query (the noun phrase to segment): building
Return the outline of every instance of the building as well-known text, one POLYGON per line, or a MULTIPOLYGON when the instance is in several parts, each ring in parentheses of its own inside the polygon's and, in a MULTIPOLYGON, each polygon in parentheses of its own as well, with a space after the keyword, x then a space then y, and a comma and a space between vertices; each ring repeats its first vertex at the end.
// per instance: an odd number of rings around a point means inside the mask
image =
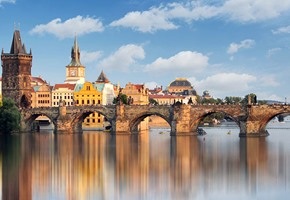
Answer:
MULTIPOLYGON (((126 95, 128 99, 128 103, 134 105, 148 105, 149 103, 149 90, 150 89, 146 88, 145 84, 133 84, 129 82, 129 83, 126 84, 125 89, 124 87, 121 91, 121 93, 126 95)), ((139 123, 138 127, 138 131, 145 131, 149 129, 149 118, 145 118, 139 123)))
POLYGON ((34 86, 31 90, 31 103, 32 101, 31 107, 35 108, 36 107, 51 107, 51 93, 52 87, 47 84, 42 84, 44 85, 40 85, 34 86))
POLYGON ((97 87, 102 93, 102 104, 105 105, 110 105, 112 104, 115 97, 115 87, 109 80, 103 71, 102 71, 99 76, 95 83, 95 84, 97 87))
POLYGON ((149 92, 148 88, 145 87, 145 84, 133 84, 129 82, 121 91, 121 93, 126 95, 127 97, 132 99, 132 100, 131 104, 138 105, 148 105, 149 103, 149 92))
POLYGON ((77 42, 77 38, 75 36, 74 45, 71 51, 71 61, 66 67, 66 78, 65 83, 74 84, 83 84, 85 81, 85 67, 81 64, 80 59, 80 52, 79 47, 77 42))
POLYGON ((55 85, 52 90, 52 107, 58 107, 59 105, 60 100, 64 100, 65 104, 65 106, 73 106, 74 104, 74 91, 76 84, 55 84, 55 85))
POLYGON ((172 94, 173 95, 169 94, 151 94, 150 93, 149 98, 153 99, 157 101, 158 105, 172 105, 177 102, 183 103, 187 104, 188 102, 188 98, 187 100, 185 96, 176 95, 172 94))
POLYGON ((169 84, 168 88, 167 88, 169 93, 183 93, 185 91, 189 91, 193 90, 193 87, 189 81, 185 78, 177 78, 169 84))
POLYGON ((18 107, 26 108, 31 107, 31 78, 32 56, 32 52, 27 53, 25 46, 21 41, 20 32, 19 30, 15 30, 13 36, 11 48, 9 53, 4 53, 4 50, 2 49, 1 59, 2 61, 2 94, 4 98, 9 98, 13 99, 18 107))
MULTIPOLYGON (((90 82, 86 82, 83 84, 77 84, 74 90, 74 101, 76 106, 87 105, 102 105, 102 95, 101 88, 97 88, 99 87, 97 85, 90 82)), ((84 119, 82 126, 85 129, 100 129, 100 130, 104 128, 104 117, 100 114, 95 112, 95 113, 90 114, 89 116, 84 119)))

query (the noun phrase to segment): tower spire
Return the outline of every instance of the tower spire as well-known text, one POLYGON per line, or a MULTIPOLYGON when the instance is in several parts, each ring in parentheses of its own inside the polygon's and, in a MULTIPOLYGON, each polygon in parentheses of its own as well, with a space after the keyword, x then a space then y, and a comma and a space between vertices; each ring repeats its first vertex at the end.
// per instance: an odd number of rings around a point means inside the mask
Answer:
POLYGON ((71 56, 71 61, 69 65, 70 66, 82 66, 81 62, 80 61, 80 51, 78 46, 77 37, 75 36, 74 42, 74 46, 72 47, 71 56))

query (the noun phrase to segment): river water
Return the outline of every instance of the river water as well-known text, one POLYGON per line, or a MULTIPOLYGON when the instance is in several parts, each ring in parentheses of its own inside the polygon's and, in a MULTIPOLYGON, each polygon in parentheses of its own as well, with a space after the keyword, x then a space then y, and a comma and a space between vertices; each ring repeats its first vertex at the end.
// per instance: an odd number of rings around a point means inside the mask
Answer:
POLYGON ((0 165, 2 169, 0 173, 1 195, 2 199, 44 200, 61 199, 83 200, 92 199, 96 200, 111 199, 216 199, 289 199, 290 191, 290 122, 281 123, 273 121, 269 123, 268 128, 269 136, 265 138, 239 138, 239 129, 231 123, 225 123, 216 127, 203 127, 207 134, 206 136, 197 136, 169 137, 169 129, 153 129, 148 133, 137 135, 130 135, 112 136, 105 132, 85 132, 81 134, 55 134, 48 132, 4 136, 0 135, 0 165))

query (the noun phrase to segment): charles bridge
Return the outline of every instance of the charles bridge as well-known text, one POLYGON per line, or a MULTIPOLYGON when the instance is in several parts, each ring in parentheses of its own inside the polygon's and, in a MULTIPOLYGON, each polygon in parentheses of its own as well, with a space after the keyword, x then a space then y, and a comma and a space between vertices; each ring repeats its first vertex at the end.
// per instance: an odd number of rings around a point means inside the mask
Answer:
POLYGON ((183 104, 174 106, 160 105, 155 106, 151 105, 102 105, 66 106, 60 105, 59 107, 43 108, 33 108, 21 110, 21 128, 23 132, 32 130, 32 123, 38 116, 43 115, 47 116, 53 124, 57 133, 63 132, 74 133, 82 132, 82 122, 87 116, 94 112, 100 113, 102 115, 111 123, 111 134, 132 134, 138 132, 138 124, 147 117, 152 115, 156 115, 167 121, 171 128, 171 136, 188 135, 196 135, 198 126, 201 120, 208 115, 215 113, 223 113, 236 122, 240 129, 240 137, 254 137, 267 136, 266 125, 273 117, 283 114, 290 114, 290 106, 281 104, 273 105, 265 105, 249 104, 246 106, 236 104, 234 105, 190 105, 183 104))

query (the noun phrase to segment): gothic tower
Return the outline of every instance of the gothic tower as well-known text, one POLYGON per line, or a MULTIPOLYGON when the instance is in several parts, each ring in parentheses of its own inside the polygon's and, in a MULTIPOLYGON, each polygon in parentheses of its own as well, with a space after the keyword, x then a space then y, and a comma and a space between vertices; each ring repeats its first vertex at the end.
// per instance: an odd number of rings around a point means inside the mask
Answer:
POLYGON ((77 39, 75 36, 74 45, 71 51, 71 62, 66 67, 66 78, 65 83, 69 83, 73 84, 80 83, 84 83, 85 81, 85 67, 81 64, 80 59, 80 52, 77 41, 77 39))
POLYGON ((14 33, 10 53, 4 53, 4 50, 2 49, 1 59, 2 61, 2 94, 4 98, 10 98, 15 101, 17 106, 23 108, 27 108, 31 106, 31 74, 32 60, 32 56, 31 49, 29 55, 26 51, 25 45, 21 43, 20 31, 15 29, 14 33))

